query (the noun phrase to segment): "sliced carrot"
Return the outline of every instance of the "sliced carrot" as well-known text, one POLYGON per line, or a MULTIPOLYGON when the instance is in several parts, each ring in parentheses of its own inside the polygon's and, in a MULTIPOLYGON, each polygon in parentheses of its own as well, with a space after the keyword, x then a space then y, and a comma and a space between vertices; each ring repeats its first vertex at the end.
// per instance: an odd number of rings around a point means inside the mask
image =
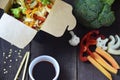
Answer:
POLYGON ((27 9, 25 12, 25 14, 29 14, 33 11, 31 9, 27 9))
POLYGON ((31 13, 32 16, 37 10, 38 12, 38 8, 34 8, 31 13))
POLYGON ((30 18, 30 13, 33 11, 29 9, 25 11, 26 17, 29 18, 30 18))
POLYGON ((30 27, 34 26, 35 22, 33 21, 32 22, 31 21, 29 25, 30 27))
POLYGON ((99 55, 95 52, 93 52, 93 53, 95 57, 94 57, 96 61, 106 69, 111 72, 115 74, 117 74, 117 69, 116 69, 109 64, 99 55))
POLYGON ((109 62, 110 62, 111 65, 116 69, 120 69, 120 67, 113 57, 108 53, 99 47, 97 47, 95 51, 103 57, 109 62))
POLYGON ((87 56, 87 59, 100 71, 110 80, 112 80, 111 74, 98 63, 96 63, 98 62, 94 60, 91 56, 87 56))

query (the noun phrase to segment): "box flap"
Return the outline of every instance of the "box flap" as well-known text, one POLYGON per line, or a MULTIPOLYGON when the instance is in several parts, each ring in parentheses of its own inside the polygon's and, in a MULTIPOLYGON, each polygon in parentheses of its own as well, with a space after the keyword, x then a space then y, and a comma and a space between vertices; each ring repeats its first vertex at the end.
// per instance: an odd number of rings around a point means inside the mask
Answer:
MULTIPOLYGON (((51 10, 51 11, 43 25, 42 24, 41 30, 46 32, 56 37, 59 37, 63 35, 67 27, 68 30, 72 30, 76 25, 76 20, 74 16, 72 14, 72 6, 68 4, 63 1, 59 0, 55 0, 55 2, 51 10)), ((0 20, 0 37, 20 48, 24 48, 34 37, 36 35, 37 31, 31 28, 19 21, 13 17, 5 13, 4 13, 0 20)), ((4 9, 7 13, 7 10, 11 7, 12 3, 13 0, 1 0, 0 4, 0 8, 4 9)))
POLYGON ((29 44, 29 42, 33 39, 37 32, 37 31, 27 26, 21 22, 11 16, 7 15, 9 14, 4 13, 0 20, 0 37, 4 39, 14 45, 20 48, 24 48, 25 46, 29 44))
POLYGON ((11 6, 13 2, 13 0, 0 0, 0 8, 4 9, 5 12, 7 12, 11 6))
POLYGON ((75 29, 74 28, 76 25, 76 20, 74 16, 72 14, 72 6, 68 4, 61 0, 55 0, 55 3, 51 10, 51 11, 48 16, 46 20, 41 28, 41 30, 42 30, 48 33, 57 37, 59 37, 63 35, 67 27, 68 27, 68 31, 69 30, 75 29))

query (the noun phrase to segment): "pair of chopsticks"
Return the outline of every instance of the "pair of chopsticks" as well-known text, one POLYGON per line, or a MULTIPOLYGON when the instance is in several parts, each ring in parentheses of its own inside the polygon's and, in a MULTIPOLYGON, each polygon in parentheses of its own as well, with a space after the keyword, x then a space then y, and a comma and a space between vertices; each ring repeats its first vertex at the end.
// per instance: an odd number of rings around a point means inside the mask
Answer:
POLYGON ((24 69, 22 77, 22 80, 26 79, 25 78, 27 67, 29 59, 30 53, 31 52, 26 52, 22 60, 22 62, 21 62, 17 72, 15 76, 14 80, 17 80, 20 73, 25 62, 25 64, 24 69))

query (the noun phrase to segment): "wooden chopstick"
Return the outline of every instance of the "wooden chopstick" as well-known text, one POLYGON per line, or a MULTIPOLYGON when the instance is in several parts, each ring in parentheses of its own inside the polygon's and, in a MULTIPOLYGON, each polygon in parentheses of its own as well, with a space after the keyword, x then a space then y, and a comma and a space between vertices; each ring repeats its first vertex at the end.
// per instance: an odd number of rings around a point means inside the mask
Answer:
POLYGON ((21 62, 17 72, 15 76, 14 80, 18 80, 17 79, 20 73, 24 63, 25 63, 25 66, 22 79, 23 80, 25 76, 27 66, 29 58, 30 53, 28 52, 26 52, 22 60, 22 62, 21 62), (26 59, 26 64, 25 62, 26 59))
POLYGON ((27 56, 24 69, 23 73, 22 80, 24 80, 26 73, 26 71, 29 59, 30 53, 31 52, 26 52, 27 56))

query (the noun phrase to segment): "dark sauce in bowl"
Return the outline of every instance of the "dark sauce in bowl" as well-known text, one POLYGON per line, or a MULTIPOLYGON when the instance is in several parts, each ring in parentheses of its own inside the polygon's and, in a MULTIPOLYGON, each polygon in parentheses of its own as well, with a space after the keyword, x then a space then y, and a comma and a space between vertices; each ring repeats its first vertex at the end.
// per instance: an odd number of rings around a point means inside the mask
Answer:
POLYGON ((34 67, 32 73, 35 80, 53 80, 53 79, 55 76, 55 69, 53 65, 54 64, 50 64, 52 63, 45 61, 44 61, 37 63, 34 67))

